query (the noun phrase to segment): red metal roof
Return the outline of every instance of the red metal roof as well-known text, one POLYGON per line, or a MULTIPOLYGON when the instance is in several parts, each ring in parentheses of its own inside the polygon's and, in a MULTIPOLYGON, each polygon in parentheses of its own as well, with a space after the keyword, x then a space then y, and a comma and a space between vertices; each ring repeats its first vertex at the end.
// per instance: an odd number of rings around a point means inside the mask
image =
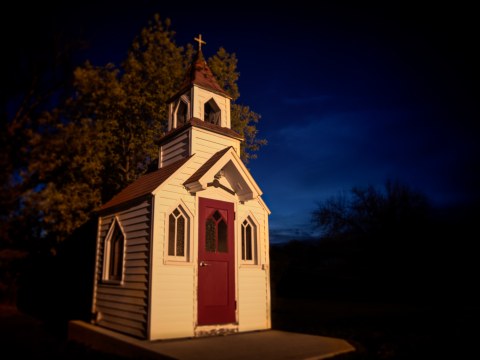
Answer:
POLYGON ((151 193, 161 184, 165 181, 172 175, 184 164, 191 158, 187 157, 167 166, 166 166, 155 171, 144 175, 128 186, 106 203, 98 210, 102 211, 114 207, 151 193))
POLYGON ((188 69, 184 80, 180 88, 181 90, 178 92, 170 99, 166 102, 170 102, 178 96, 184 93, 188 89, 195 85, 199 86, 208 90, 221 94, 230 98, 230 97, 222 88, 218 83, 215 78, 203 56, 202 52, 199 50, 196 55, 192 63, 188 69))

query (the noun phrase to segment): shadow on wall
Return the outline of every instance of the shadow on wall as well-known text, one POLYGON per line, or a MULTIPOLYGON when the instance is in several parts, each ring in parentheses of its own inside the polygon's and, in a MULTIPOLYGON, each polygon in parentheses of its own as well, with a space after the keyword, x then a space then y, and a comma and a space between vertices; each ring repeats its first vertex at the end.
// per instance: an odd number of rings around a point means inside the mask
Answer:
POLYGON ((70 237, 57 247, 57 251, 55 255, 50 254, 34 255, 27 261, 28 265, 20 279, 17 302, 17 306, 21 311, 38 317, 57 330, 66 333, 68 320, 75 319, 90 321, 92 301, 97 218, 90 220, 74 232, 70 237))

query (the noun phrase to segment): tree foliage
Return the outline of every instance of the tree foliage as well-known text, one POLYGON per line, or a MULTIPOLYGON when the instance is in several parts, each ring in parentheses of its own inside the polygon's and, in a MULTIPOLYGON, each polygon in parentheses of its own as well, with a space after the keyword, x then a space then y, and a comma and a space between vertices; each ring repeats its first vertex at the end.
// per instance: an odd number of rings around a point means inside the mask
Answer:
MULTIPOLYGON (((2 87, 0 91, 0 163, 0 232, 0 246, 24 246, 34 234, 38 234, 38 228, 30 210, 24 206, 24 193, 38 185, 37 178, 28 175, 26 170, 31 159, 31 136, 41 131, 42 113, 51 108, 54 102, 63 101, 71 90, 70 81, 75 64, 73 53, 82 46, 77 39, 64 37, 60 33, 55 37, 53 28, 43 28, 43 33, 24 31, 5 37, 4 48, 7 54, 2 71, 2 87), (45 32, 49 35, 44 38, 45 32)), ((37 16, 24 20, 39 24, 46 19, 38 20, 37 16)))
POLYGON ((256 127, 260 119, 260 115, 253 111, 247 106, 236 103, 240 95, 237 82, 240 75, 237 71, 237 59, 235 54, 229 54, 222 46, 215 55, 208 60, 208 64, 219 84, 232 98, 231 115, 231 125, 232 129, 243 135, 245 140, 242 144, 241 149, 241 153, 242 159, 246 162, 257 157, 256 153, 261 147, 267 143, 265 139, 258 138, 258 131, 256 127))
MULTIPOLYGON (((39 229, 37 234, 54 242, 61 241, 87 220, 95 209, 151 168, 158 156, 157 140, 165 133, 167 124, 167 112, 166 101, 178 90, 193 55, 193 46, 178 46, 169 20, 163 21, 156 15, 134 40, 124 61, 119 65, 110 63, 103 66, 95 66, 88 62, 73 71, 73 90, 70 95, 59 100, 55 109, 45 109, 34 114, 35 126, 17 126, 18 121, 15 117, 1 131, 2 140, 11 140, 9 129, 15 130, 14 135, 20 138, 22 158, 28 160, 11 164, 2 178, 2 191, 15 192, 16 203, 10 207, 11 211, 2 215, 5 220, 15 212, 15 217, 24 216, 35 219, 39 229)), ((242 150, 242 156, 245 161, 256 157, 255 153, 265 141, 258 138, 256 126, 260 117, 248 107, 234 102, 232 106, 232 128, 245 136, 246 140, 242 150)), ((239 98, 237 62, 236 56, 221 48, 207 61, 218 81, 235 101, 239 98)), ((1 236, 7 236, 5 228, 1 236)), ((11 196, 4 201, 13 201, 11 196)))

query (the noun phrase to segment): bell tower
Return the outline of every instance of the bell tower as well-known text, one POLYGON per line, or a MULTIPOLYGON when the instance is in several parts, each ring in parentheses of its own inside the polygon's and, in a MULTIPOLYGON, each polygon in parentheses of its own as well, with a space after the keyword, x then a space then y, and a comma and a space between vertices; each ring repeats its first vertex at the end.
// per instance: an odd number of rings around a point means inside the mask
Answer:
POLYGON ((193 117, 218 126, 227 128, 231 128, 230 115, 230 96, 223 90, 214 77, 204 58, 201 48, 202 44, 206 44, 201 35, 194 39, 198 42, 198 50, 191 65, 188 69, 184 80, 179 90, 173 97, 168 100, 169 116, 168 131, 182 126, 193 117))
POLYGON ((200 151, 214 154, 218 143, 223 148, 230 146, 240 155, 240 143, 244 138, 231 129, 231 115, 230 106, 231 98, 217 82, 202 53, 202 45, 206 44, 201 35, 195 38, 198 43, 198 49, 190 66, 187 70, 184 80, 178 92, 167 101, 168 107, 168 132, 160 141, 160 149, 159 164, 160 168, 180 159, 190 156, 200 151))

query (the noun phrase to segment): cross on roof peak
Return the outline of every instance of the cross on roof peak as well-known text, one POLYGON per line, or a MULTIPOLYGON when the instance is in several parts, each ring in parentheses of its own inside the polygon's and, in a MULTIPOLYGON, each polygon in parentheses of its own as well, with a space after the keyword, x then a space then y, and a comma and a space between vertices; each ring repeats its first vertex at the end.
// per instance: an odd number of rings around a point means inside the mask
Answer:
POLYGON ((202 44, 206 45, 206 42, 202 40, 202 36, 200 33, 197 38, 196 36, 194 39, 194 40, 198 42, 198 50, 201 51, 202 44))

